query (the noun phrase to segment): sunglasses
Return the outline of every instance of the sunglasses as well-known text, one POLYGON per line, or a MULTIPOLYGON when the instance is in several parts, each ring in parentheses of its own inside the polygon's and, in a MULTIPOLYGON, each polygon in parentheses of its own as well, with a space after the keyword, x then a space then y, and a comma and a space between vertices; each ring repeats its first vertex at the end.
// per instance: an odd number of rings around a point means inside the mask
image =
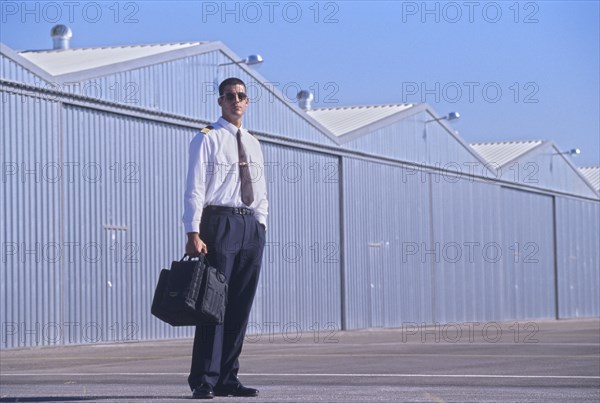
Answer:
POLYGON ((220 98, 224 98, 228 101, 233 101, 237 99, 239 99, 239 101, 243 101, 247 99, 247 94, 243 92, 238 92, 236 93, 232 92, 228 92, 218 97, 220 98))

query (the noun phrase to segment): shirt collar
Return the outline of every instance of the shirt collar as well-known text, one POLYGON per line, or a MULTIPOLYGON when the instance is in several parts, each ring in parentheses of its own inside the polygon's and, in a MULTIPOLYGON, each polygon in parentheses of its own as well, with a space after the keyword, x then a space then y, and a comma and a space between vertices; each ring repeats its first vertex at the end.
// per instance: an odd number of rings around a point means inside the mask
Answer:
MULTIPOLYGON (((222 117, 220 117, 217 122, 219 125, 226 129, 230 132, 235 135, 237 134, 238 128, 233 124, 229 122, 222 117)), ((244 129, 243 125, 239 128, 243 133, 245 129, 244 129)))

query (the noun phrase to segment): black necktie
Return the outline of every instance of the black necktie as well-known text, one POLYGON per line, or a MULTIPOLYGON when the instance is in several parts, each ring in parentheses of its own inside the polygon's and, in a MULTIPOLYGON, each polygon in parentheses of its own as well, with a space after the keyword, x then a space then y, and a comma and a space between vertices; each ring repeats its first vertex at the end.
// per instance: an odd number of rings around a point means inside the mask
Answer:
POLYGON ((242 131, 238 130, 236 135, 237 139, 240 172, 241 184, 241 197, 242 201, 245 205, 250 206, 254 200, 252 187, 252 183, 246 154, 243 146, 241 140, 241 132, 242 131))

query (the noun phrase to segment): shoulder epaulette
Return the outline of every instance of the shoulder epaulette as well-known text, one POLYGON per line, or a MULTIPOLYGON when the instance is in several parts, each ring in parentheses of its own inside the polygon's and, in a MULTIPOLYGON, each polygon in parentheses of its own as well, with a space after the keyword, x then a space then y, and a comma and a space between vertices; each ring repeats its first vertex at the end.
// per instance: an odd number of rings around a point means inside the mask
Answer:
POLYGON ((207 134, 213 129, 213 126, 210 125, 200 130, 202 133, 207 134))

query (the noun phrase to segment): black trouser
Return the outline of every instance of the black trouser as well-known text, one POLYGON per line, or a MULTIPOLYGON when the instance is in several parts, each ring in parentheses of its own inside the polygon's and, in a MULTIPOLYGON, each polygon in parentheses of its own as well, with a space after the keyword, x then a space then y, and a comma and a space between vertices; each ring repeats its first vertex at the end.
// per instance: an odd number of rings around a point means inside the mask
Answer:
POLYGON ((191 370, 188 381, 192 390, 204 382, 214 386, 233 386, 239 383, 237 376, 239 365, 238 358, 241 353, 250 311, 257 287, 265 242, 265 231, 253 215, 241 215, 231 209, 212 209, 208 207, 203 212, 200 230, 200 238, 207 244, 208 252, 207 256, 209 263, 225 273, 228 279, 228 300, 224 322, 220 325, 205 324, 196 328, 193 350, 191 370))

